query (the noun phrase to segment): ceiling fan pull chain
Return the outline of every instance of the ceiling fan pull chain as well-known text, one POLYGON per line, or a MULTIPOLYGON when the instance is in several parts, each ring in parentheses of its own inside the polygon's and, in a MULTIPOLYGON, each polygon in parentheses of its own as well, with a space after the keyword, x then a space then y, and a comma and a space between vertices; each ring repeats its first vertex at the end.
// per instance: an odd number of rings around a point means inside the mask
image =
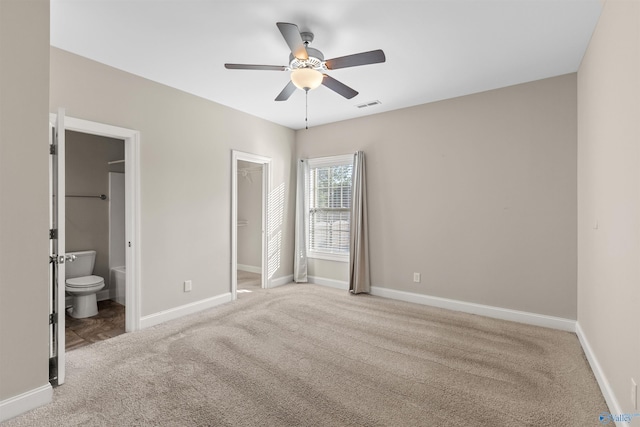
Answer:
POLYGON ((308 129, 308 90, 305 90, 305 127, 307 131, 308 129))

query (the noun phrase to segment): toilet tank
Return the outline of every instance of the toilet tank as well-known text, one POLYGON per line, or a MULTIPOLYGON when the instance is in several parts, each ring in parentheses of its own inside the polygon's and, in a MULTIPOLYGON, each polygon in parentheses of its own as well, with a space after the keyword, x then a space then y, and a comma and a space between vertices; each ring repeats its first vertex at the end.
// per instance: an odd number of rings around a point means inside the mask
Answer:
POLYGON ((88 251, 72 252, 66 252, 66 256, 75 255, 75 260, 71 262, 67 261, 65 263, 65 279, 92 275, 95 263, 96 251, 92 250, 88 251))

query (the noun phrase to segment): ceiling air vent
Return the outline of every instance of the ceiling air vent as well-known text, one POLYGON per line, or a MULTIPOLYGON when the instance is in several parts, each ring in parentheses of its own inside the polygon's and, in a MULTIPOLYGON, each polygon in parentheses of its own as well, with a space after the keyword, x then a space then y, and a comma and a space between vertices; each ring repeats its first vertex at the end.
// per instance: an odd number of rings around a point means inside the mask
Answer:
POLYGON ((357 105, 355 106, 360 109, 370 107, 381 104, 382 103, 378 100, 374 100, 376 101, 373 101, 357 105))

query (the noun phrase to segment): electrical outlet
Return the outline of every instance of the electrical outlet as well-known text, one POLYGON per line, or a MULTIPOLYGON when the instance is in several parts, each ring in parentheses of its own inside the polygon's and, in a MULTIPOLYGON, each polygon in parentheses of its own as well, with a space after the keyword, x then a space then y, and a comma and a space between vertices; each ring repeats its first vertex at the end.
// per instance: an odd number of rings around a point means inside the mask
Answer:
POLYGON ((192 289, 192 282, 191 280, 187 280, 185 281, 184 282, 184 292, 190 292, 192 289))
POLYGON ((631 401, 634 409, 636 410, 638 409, 637 392, 637 385, 634 379, 632 377, 631 380, 631 401))
POLYGON ((421 273, 414 272, 413 275, 413 282, 418 283, 422 282, 421 281, 421 273))

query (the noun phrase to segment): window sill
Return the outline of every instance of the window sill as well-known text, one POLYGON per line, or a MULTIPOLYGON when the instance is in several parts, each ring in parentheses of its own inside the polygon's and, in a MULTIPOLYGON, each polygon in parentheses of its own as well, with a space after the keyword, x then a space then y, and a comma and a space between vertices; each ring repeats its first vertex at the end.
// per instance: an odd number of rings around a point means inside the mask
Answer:
POLYGON ((312 259, 318 259, 331 261, 338 262, 349 263, 349 255, 343 255, 327 253, 315 252, 308 252, 307 258, 312 259))

